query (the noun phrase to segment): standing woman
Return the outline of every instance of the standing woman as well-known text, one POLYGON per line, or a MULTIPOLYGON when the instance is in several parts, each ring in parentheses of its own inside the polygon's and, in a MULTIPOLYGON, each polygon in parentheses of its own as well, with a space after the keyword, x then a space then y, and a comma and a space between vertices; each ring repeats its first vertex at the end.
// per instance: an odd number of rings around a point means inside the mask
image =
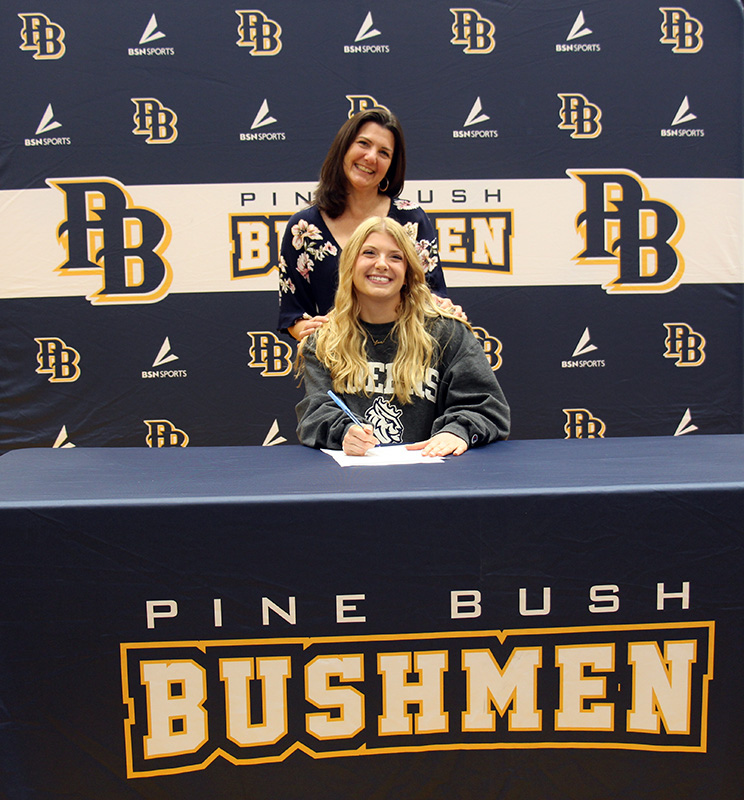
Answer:
POLYGON ((414 241, 431 290, 440 304, 451 307, 439 261, 436 229, 418 204, 398 199, 404 183, 406 162, 404 136, 397 118, 385 108, 371 108, 357 114, 346 122, 337 133, 321 169, 319 182, 314 194, 314 204, 292 216, 288 223, 282 244, 279 266, 279 330, 288 332, 299 341, 327 322, 327 314, 333 304, 338 278, 338 259, 352 233, 362 221, 373 216, 393 218, 403 226, 414 241))
POLYGON ((299 440, 304 445, 319 448, 342 449, 349 455, 363 455, 378 444, 403 443, 427 456, 460 455, 469 448, 509 437, 510 410, 484 351, 467 322, 438 307, 425 283, 424 273, 413 243, 404 228, 392 219, 377 217, 364 221, 350 238, 340 260, 338 292, 329 319, 298 348, 298 373, 304 378, 305 396, 297 407, 299 440), (339 395, 362 424, 353 423, 328 394, 329 389, 339 395))

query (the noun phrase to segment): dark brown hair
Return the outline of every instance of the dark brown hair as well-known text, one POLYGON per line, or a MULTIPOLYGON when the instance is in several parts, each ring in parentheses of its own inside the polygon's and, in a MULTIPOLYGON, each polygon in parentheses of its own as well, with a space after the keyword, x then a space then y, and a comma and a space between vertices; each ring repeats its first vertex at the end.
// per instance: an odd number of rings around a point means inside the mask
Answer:
POLYGON ((405 179, 405 142, 403 132, 398 119, 387 108, 373 107, 358 113, 345 122, 336 135, 321 168, 319 182, 314 194, 314 202, 320 210, 334 220, 345 211, 348 187, 343 168, 343 160, 349 148, 364 125, 369 122, 374 122, 390 131, 394 138, 394 147, 390 166, 385 177, 389 183, 383 193, 394 199, 400 195, 405 179))

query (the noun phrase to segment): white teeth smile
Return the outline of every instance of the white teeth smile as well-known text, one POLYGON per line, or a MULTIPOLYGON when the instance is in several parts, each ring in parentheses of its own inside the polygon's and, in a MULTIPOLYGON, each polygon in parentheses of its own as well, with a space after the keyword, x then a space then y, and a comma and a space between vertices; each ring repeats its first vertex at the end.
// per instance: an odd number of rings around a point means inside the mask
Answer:
POLYGON ((368 276, 369 281, 370 280, 377 283, 386 284, 391 282, 391 279, 385 276, 379 275, 372 275, 368 276))
POLYGON ((357 164, 356 167, 367 174, 374 174, 374 170, 368 168, 361 165, 357 164))

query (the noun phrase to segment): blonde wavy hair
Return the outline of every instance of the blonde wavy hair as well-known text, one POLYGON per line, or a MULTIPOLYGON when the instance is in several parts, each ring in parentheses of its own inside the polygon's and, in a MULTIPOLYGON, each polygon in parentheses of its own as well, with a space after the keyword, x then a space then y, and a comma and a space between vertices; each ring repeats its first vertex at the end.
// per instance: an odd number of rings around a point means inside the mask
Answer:
MULTIPOLYGON (((421 396, 423 383, 429 369, 438 356, 438 345, 430 330, 435 319, 455 316, 437 307, 425 280, 425 274, 411 237, 399 223, 389 218, 371 217, 358 226, 343 249, 339 266, 339 280, 334 306, 329 315, 329 322, 312 335, 315 341, 317 358, 330 372, 336 393, 371 395, 366 349, 368 334, 360 320, 360 307, 353 282, 353 268, 368 237, 374 233, 385 233, 392 237, 403 254, 406 262, 405 280, 401 291, 397 317, 391 335, 398 345, 392 368, 393 396, 403 404, 411 403, 414 396, 421 396)), ((302 348, 298 348, 298 373, 303 372, 302 348)))

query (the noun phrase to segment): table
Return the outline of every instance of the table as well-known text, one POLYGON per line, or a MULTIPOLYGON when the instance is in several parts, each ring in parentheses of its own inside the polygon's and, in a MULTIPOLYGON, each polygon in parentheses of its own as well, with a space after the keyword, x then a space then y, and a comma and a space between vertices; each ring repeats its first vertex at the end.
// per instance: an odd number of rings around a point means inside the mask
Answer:
POLYGON ((435 465, 341 468, 326 455, 302 447, 18 450, 0 457, 0 577, 0 788, 8 797, 175 798, 403 798, 660 798, 739 797, 744 776, 738 733, 744 702, 741 590, 744 495, 744 435, 504 442, 435 465))

